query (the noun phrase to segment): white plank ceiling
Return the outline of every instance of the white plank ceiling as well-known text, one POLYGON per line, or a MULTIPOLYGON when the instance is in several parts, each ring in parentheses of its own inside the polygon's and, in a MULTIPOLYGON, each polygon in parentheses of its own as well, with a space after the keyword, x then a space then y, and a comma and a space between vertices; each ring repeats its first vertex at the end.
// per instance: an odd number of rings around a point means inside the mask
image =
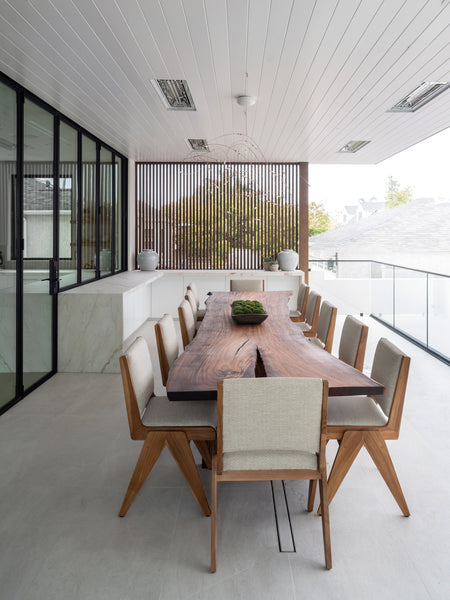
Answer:
POLYGON ((376 163, 450 126, 450 90, 416 112, 405 114, 387 112, 390 107, 424 81, 450 81, 450 2, 446 0, 52 0, 0 0, 0 70, 127 156, 136 160, 187 160, 190 155, 186 138, 206 138, 216 157, 218 148, 232 145, 231 133, 248 134, 263 159, 277 161, 307 161, 311 163, 376 163), (187 79, 197 111, 189 112, 166 111, 150 80, 155 78, 187 79), (337 154, 337 150, 351 140, 370 140, 369 144, 356 154, 337 154), (258 102, 246 111, 236 103, 237 95, 255 95, 258 102))

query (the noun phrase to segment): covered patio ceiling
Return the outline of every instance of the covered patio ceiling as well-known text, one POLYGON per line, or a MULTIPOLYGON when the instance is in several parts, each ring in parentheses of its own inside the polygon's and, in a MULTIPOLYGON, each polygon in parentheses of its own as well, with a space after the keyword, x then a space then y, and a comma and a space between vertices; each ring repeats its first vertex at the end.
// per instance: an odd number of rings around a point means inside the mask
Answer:
POLYGON ((266 160, 348 164, 377 163, 450 126, 450 93, 449 89, 413 114, 388 112, 390 108, 424 81, 450 81, 450 2, 446 0, 88 0, 79 3, 68 0, 2 0, 0 12, 0 70, 130 158, 143 161, 176 161, 190 158, 186 138, 204 138, 213 149, 218 143, 231 144, 231 138, 221 136, 233 133, 248 133, 266 160), (186 79, 197 110, 183 112, 166 110, 152 83, 155 78, 186 79), (341 154, 337 151, 351 140, 371 141, 356 154, 341 154), (236 103, 237 95, 254 95, 258 102, 246 110, 236 103))

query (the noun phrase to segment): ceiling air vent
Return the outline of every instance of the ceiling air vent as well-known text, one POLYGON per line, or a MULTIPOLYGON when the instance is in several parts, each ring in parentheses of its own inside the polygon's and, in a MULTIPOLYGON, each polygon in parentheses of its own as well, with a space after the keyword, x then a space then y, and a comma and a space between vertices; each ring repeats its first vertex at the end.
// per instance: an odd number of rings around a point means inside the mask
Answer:
POLYGON ((186 140, 191 150, 198 152, 210 152, 210 150, 206 139, 188 139, 186 140))
POLYGON ((423 106, 444 91, 450 87, 450 82, 424 82, 394 105, 388 112, 414 112, 423 106))
POLYGON ((365 146, 370 143, 370 139, 369 141, 357 140, 351 140, 339 150, 337 151, 340 153, 354 153, 358 151, 365 146))
POLYGON ((187 82, 184 80, 161 79, 151 80, 155 88, 168 110, 196 110, 187 82))

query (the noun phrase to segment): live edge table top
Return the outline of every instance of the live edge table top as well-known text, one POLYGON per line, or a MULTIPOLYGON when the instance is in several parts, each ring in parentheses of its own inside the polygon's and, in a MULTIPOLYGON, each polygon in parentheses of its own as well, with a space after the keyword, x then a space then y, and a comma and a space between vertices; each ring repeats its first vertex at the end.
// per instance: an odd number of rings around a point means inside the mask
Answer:
POLYGON ((167 386, 167 394, 170 400, 183 400, 216 399, 217 382, 226 378, 257 377, 316 377, 329 381, 329 396, 383 394, 383 386, 333 356, 304 337, 300 329, 289 317, 288 299, 291 293, 287 291, 272 292, 214 292, 208 300, 206 314, 194 339, 177 359, 170 370, 167 386), (250 325, 236 324, 231 317, 231 303, 238 299, 260 300, 269 316, 263 323, 250 325))

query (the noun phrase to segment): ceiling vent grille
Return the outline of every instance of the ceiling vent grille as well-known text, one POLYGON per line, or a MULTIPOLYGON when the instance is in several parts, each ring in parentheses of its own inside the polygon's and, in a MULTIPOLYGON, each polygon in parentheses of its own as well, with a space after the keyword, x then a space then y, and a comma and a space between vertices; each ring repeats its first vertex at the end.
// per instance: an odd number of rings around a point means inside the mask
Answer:
POLYGON ((450 82, 424 82, 394 105, 388 112, 414 112, 426 104, 434 98, 450 87, 450 82))
POLYGON ((191 138, 186 140, 191 150, 195 151, 196 152, 210 152, 210 150, 206 139, 191 139, 191 138))
POLYGON ((186 80, 164 79, 155 79, 152 82, 161 99, 168 110, 196 110, 196 109, 186 80))
POLYGON ((351 140, 346 144, 337 152, 342 153, 355 153, 365 146, 370 143, 370 139, 369 141, 357 140, 351 140))

